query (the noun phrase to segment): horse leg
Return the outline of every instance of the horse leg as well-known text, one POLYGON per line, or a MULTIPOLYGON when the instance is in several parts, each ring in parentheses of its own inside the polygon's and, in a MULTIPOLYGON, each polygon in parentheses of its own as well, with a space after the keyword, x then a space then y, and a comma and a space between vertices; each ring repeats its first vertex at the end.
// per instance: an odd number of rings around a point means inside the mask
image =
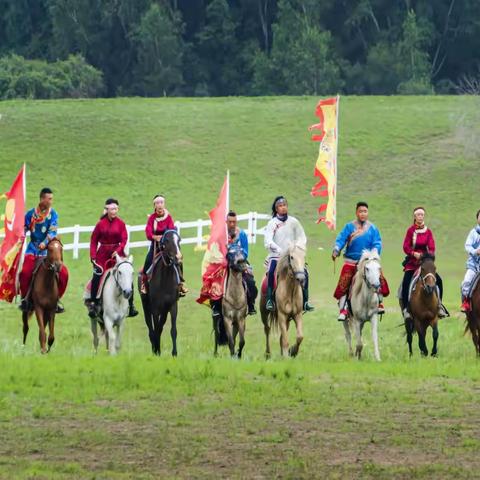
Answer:
POLYGON ((43 354, 47 352, 46 347, 46 336, 43 311, 40 307, 36 307, 35 312, 39 329, 39 341, 41 349, 41 353, 43 354))
POLYGON ((371 317, 371 322, 372 338, 374 346, 374 354, 375 360, 380 361, 380 356, 378 342, 378 317, 376 313, 371 317))
POLYGON ((53 344, 55 340, 54 328, 55 312, 52 312, 49 316, 48 323, 49 327, 48 346, 48 352, 50 351, 53 344))
POLYGON ((269 315, 262 309, 261 308, 261 313, 262 321, 264 328, 266 343, 265 358, 268 359, 271 357, 270 343, 269 339, 270 333, 269 315))
POLYGON ((296 343, 289 350, 289 355, 295 358, 298 354, 300 346, 303 340, 303 321, 302 316, 301 314, 296 316, 294 320, 296 325, 296 343))
POLYGON ((409 351, 409 356, 412 357, 413 353, 412 344, 414 327, 412 318, 407 320, 405 320, 405 327, 407 335, 407 340, 409 351))
POLYGON ((108 335, 108 349, 110 354, 112 355, 116 355, 116 336, 112 320, 104 313, 103 319, 104 319, 105 328, 106 332, 106 335, 108 335))
POLYGON ((359 361, 361 358, 361 354, 363 347, 362 339, 361 338, 362 324, 359 320, 355 319, 354 319, 353 323, 354 327, 354 331, 356 340, 356 346, 355 355, 359 361))
POLYGON ((177 303, 175 302, 171 309, 170 313, 171 319, 171 329, 170 334, 171 332, 172 346, 172 356, 175 357, 177 356, 177 329, 176 325, 177 315, 177 303))
POLYGON ((245 319, 241 319, 238 324, 239 340, 239 347, 237 355, 239 359, 241 358, 243 349, 245 344, 245 330, 246 324, 245 319))
POLYGON ((95 318, 96 319, 91 319, 91 328, 93 339, 93 344, 95 352, 96 354, 98 350, 99 339, 98 336, 98 328, 97 319, 95 318))
POLYGON ((436 357, 437 355, 437 343, 439 335, 438 325, 437 324, 433 326, 432 327, 433 347, 432 346, 431 356, 436 357))
POLYGON ((117 352, 120 351, 121 347, 121 342, 122 336, 124 329, 125 325, 124 318, 122 321, 121 319, 118 325, 116 338, 115 343, 115 347, 117 352))
POLYGON ((347 319, 346 321, 342 322, 345 330, 345 338, 349 349, 349 353, 350 357, 353 357, 354 353, 352 347, 351 340, 352 340, 351 336, 350 323, 347 319))
POLYGON ((166 323, 167 317, 168 312, 161 312, 158 318, 158 321, 156 325, 155 339, 155 343, 156 355, 160 356, 161 354, 161 337, 165 323, 166 323))
POLYGON ((277 319, 281 334, 280 335, 280 344, 281 352, 282 356, 288 356, 289 352, 288 347, 288 334, 287 321, 286 317, 283 313, 277 312, 277 319))
POLYGON ((235 351, 235 344, 233 330, 232 320, 224 314, 224 322, 226 334, 228 339, 228 343, 230 352, 230 354, 233 358, 235 351))
POLYGON ((422 325, 417 331, 419 339, 418 344, 419 342, 419 349, 420 349, 423 356, 428 356, 428 350, 426 344, 425 338, 426 332, 426 328, 422 325))
POLYGON ((30 314, 27 312, 22 312, 23 328, 23 346, 25 346, 27 336, 29 329, 29 318, 30 314))

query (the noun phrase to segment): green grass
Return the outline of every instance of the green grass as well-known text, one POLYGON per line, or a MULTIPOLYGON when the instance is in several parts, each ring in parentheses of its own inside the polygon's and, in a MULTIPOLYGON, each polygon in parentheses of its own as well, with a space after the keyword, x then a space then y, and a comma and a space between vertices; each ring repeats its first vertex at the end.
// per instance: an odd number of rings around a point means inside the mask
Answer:
MULTIPOLYGON (((463 243, 478 207, 478 100, 465 97, 350 97, 341 99, 338 209, 340 225, 351 218, 357 198, 369 201, 372 220, 380 227, 385 243, 383 266, 393 292, 401 279, 401 243, 414 206, 423 204, 438 242, 438 265, 446 286, 445 302, 454 315, 440 324, 439 359, 409 358, 394 294, 386 302, 388 313, 380 325, 381 364, 374 363, 368 325, 365 334, 365 360, 356 363, 348 358, 341 327, 335 320, 336 308, 331 296, 336 280, 329 255, 334 234, 315 224, 317 200, 309 196, 318 144, 311 142, 306 128, 314 121, 315 98, 287 98, 118 100, 0 103, 0 190, 6 190, 23 161, 27 162, 28 204, 34 205, 38 189, 47 184, 53 188, 62 226, 95 224, 106 197, 113 195, 120 199, 122 217, 131 225, 145 222, 154 193, 164 193, 176 220, 200 219, 213 206, 227 168, 231 171, 231 205, 239 212, 268 212, 273 197, 281 192, 289 198, 291 213, 300 219, 308 232, 312 298, 317 310, 305 316, 305 339, 297 360, 280 360, 277 338, 273 339, 274 357, 269 363, 263 360, 264 338, 259 317, 248 317, 245 359, 231 362, 224 350, 220 359, 212 359, 213 343, 209 311, 193 302, 200 287, 201 252, 184 246, 186 278, 193 293, 181 301, 179 317, 179 359, 171 360, 168 330, 164 333, 162 358, 152 358, 142 316, 127 321, 121 355, 112 359, 102 350, 93 356, 88 321, 80 299, 90 268, 86 251, 76 261, 65 255, 72 276, 65 300, 67 312, 56 319, 56 344, 48 357, 40 357, 34 320, 26 348, 21 348, 20 315, 14 306, 0 303, 0 478, 388 478, 479 478, 478 366, 470 338, 463 336, 463 319, 458 312, 458 294, 464 267, 463 243)), ((252 262, 259 278, 265 253, 260 241, 252 250, 252 262)), ((137 268, 143 261, 143 250, 133 250, 137 268)))

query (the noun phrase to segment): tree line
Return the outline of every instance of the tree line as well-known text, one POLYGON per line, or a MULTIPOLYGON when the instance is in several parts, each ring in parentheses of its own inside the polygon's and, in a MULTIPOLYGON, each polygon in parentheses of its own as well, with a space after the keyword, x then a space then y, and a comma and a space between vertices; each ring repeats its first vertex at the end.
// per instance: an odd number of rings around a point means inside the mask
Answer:
POLYGON ((367 94, 421 94, 469 92, 473 85, 478 85, 480 40, 480 0, 0 0, 0 98, 28 97, 37 98, 53 98, 69 96, 164 96, 288 95, 367 94))

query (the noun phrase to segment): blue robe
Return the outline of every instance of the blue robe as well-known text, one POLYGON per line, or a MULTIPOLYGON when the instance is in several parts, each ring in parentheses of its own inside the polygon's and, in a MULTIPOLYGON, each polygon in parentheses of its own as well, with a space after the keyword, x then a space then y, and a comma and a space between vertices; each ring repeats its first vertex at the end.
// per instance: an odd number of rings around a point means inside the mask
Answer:
POLYGON ((368 250, 377 249, 378 253, 381 254, 382 246, 382 242, 380 234, 376 226, 368 221, 362 227, 359 222, 355 220, 346 224, 337 237, 335 243, 334 250, 339 254, 346 245, 344 257, 349 260, 356 262, 360 260, 363 250, 368 250))
POLYGON ((40 243, 48 244, 48 237, 56 237, 58 225, 58 213, 52 208, 48 214, 42 222, 34 221, 39 218, 36 208, 32 208, 25 214, 25 231, 30 231, 30 241, 26 250, 26 254, 30 254, 38 256, 47 256, 47 250, 40 250, 39 247, 40 243))
POLYGON ((249 248, 248 241, 248 237, 244 230, 240 229, 239 230, 239 231, 235 238, 231 243, 230 240, 228 246, 236 246, 242 250, 243 254, 245 257, 245 259, 248 259, 249 248))

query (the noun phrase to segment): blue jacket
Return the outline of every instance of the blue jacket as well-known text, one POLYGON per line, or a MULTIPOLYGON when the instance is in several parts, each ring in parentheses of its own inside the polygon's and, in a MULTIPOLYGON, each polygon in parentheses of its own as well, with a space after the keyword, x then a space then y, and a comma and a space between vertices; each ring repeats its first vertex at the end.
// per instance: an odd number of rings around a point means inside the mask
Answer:
POLYGON ((43 220, 42 220, 37 211, 36 208, 31 208, 25 215, 25 232, 30 231, 30 241, 26 250, 26 254, 31 254, 39 256, 47 256, 47 250, 40 250, 39 247, 40 243, 48 244, 48 236, 53 238, 57 235, 58 221, 58 213, 52 208, 43 220))
POLYGON ((240 229, 239 229, 236 236, 232 242, 229 237, 229 240, 228 246, 234 245, 239 247, 242 251, 245 257, 245 259, 248 259, 249 248, 248 241, 248 237, 244 230, 240 229))
POLYGON ((337 237, 335 243, 334 250, 339 254, 346 245, 346 249, 344 254, 345 258, 356 262, 359 261, 363 250, 367 249, 368 250, 377 249, 378 253, 381 254, 382 246, 382 242, 380 234, 376 226, 367 221, 363 226, 356 220, 349 223, 347 223, 337 237))

